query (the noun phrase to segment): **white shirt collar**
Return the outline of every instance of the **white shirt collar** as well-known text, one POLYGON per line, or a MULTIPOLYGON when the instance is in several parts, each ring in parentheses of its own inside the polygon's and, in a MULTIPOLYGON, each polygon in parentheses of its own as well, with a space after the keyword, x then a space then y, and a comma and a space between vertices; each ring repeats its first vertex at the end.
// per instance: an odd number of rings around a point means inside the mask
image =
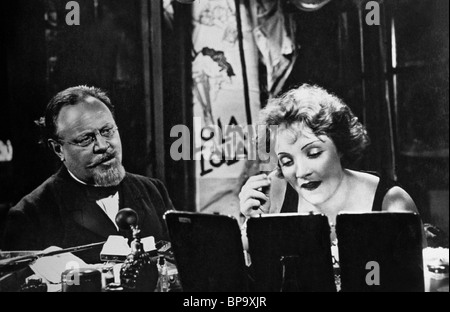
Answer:
MULTIPOLYGON (((96 201, 96 202, 102 209, 105 212, 116 228, 118 231, 119 229, 115 221, 115 218, 119 210, 119 199, 118 192, 117 192, 113 195, 111 195, 107 197, 96 201)), ((82 181, 75 176, 71 171, 67 169, 71 177, 75 180, 84 185, 88 185, 88 184, 82 181)), ((99 187, 98 185, 94 185, 94 186, 99 187)))
POLYGON ((80 180, 68 169, 67 170, 72 178, 79 182, 80 183, 84 185, 86 185, 88 184, 80 180))

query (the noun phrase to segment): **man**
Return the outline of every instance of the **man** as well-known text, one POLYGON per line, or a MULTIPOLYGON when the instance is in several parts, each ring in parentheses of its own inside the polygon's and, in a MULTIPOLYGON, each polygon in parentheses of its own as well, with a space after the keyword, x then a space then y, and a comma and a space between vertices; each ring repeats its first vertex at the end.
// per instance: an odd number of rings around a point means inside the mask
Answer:
MULTIPOLYGON (((132 232, 119 229, 115 223, 115 216, 120 209, 128 207, 136 210, 138 217, 141 237, 153 236, 156 242, 169 239, 162 214, 173 207, 165 186, 158 180, 125 172, 122 162, 122 149, 119 131, 113 116, 113 107, 107 95, 98 88, 83 86, 76 86, 60 92, 47 105, 45 116, 40 123, 45 132, 48 145, 63 163, 59 171, 32 192, 19 201, 17 205, 10 210, 7 218, 3 245, 5 250, 41 250, 51 246, 65 248, 105 241, 109 235, 121 235, 131 240, 132 232)), ((88 263, 99 263, 101 246, 87 251, 81 251, 75 254, 88 263)))

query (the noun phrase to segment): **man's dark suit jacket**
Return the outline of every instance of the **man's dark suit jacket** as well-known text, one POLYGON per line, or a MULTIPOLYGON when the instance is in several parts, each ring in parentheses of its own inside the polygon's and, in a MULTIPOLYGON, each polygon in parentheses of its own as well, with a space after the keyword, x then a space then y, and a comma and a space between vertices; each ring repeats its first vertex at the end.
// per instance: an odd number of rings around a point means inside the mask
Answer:
MULTIPOLYGON (((50 246, 65 248, 105 241, 109 235, 121 235, 131 240, 132 236, 131 230, 125 231, 118 231, 113 223, 95 201, 109 194, 103 194, 103 191, 119 191, 119 210, 128 207, 137 211, 141 237, 153 236, 156 242, 169 239, 163 215, 166 211, 173 208, 172 204, 165 187, 159 180, 129 173, 128 172, 117 188, 100 188, 84 185, 74 180, 63 166, 60 170, 32 192, 26 196, 15 206, 9 211, 5 229, 3 245, 5 250, 42 250, 50 246)), ((87 251, 80 251, 75 254, 88 263, 100 263, 100 247, 87 251)))

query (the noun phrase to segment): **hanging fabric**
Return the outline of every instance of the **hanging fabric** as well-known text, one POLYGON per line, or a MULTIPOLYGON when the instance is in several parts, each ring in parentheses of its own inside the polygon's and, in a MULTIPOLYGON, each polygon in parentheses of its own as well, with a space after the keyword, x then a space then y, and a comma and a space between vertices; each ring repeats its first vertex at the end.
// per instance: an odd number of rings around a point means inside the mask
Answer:
POLYGON ((274 97, 281 91, 284 84, 291 72, 297 58, 299 48, 295 42, 295 35, 296 31, 294 22, 291 14, 287 14, 283 11, 283 7, 280 0, 251 0, 250 5, 252 9, 252 17, 254 26, 253 30, 253 34, 261 56, 261 59, 266 68, 267 84, 267 88, 269 92, 269 97, 274 97))

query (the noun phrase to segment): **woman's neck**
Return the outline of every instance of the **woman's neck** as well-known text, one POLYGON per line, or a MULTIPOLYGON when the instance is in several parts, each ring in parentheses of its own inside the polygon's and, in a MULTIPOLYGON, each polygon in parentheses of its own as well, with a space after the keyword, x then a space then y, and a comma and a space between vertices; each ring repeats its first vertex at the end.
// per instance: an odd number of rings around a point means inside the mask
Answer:
POLYGON ((351 174, 348 170, 344 169, 342 172, 342 176, 340 180, 339 184, 333 194, 324 202, 316 205, 311 205, 314 207, 314 211, 325 214, 328 217, 330 224, 335 224, 335 220, 337 215, 340 211, 344 210, 348 203, 349 191, 351 187, 351 174))

